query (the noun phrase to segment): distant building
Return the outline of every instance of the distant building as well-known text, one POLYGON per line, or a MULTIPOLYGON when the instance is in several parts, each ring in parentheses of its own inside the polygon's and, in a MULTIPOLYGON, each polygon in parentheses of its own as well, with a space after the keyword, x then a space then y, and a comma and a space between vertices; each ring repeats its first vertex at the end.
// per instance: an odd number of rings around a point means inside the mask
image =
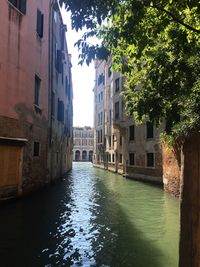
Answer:
POLYGON ((125 114, 123 97, 119 94, 123 91, 124 79, 120 73, 116 72, 112 73, 111 68, 111 60, 106 61, 96 61, 95 65, 96 71, 96 82, 94 90, 95 108, 94 133, 94 166, 104 168, 114 172, 117 172, 126 176, 138 179, 153 181, 160 183, 162 183, 162 152, 159 140, 159 136, 164 127, 157 128, 147 121, 140 126, 136 126, 132 118, 126 116, 125 114))
POLYGON ((73 138, 74 142, 73 153, 73 160, 76 161, 92 161, 93 157, 93 151, 94 139, 94 135, 93 128, 85 126, 86 127, 74 127, 73 130, 73 138))
POLYGON ((27 193, 47 184, 53 179, 60 176, 71 168, 72 154, 72 97, 71 64, 66 45, 65 34, 66 27, 62 23, 59 6, 56 0, 47 1, 21 0, 16 1, 10 0, 0 0, 0 7, 0 121, 0 198, 7 198, 27 193))

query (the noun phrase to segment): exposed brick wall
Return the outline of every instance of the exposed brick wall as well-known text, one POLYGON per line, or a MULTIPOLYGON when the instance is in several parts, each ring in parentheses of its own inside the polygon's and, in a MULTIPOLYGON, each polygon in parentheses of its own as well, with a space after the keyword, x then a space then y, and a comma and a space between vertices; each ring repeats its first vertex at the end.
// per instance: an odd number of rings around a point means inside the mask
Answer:
MULTIPOLYGON (((43 126, 39 125, 33 125, 29 123, 22 120, 18 120, 0 116, 0 136, 6 137, 17 138, 25 138, 29 140, 25 144, 23 152, 22 177, 22 194, 25 194, 47 184, 49 181, 48 159, 47 148, 48 150, 48 141, 47 128, 44 123, 43 126), (33 142, 36 141, 40 143, 40 157, 33 157, 33 142)), ((8 195, 8 191, 6 188, 2 188, 0 196, 3 197, 8 195)), ((14 197, 16 194, 17 190, 12 190, 14 197)))
POLYGON ((181 165, 180 159, 181 151, 181 146, 177 145, 176 147, 170 147, 165 144, 164 143, 162 148, 163 158, 163 176, 164 190, 172 195, 176 197, 179 197, 180 193, 180 183, 181 165))

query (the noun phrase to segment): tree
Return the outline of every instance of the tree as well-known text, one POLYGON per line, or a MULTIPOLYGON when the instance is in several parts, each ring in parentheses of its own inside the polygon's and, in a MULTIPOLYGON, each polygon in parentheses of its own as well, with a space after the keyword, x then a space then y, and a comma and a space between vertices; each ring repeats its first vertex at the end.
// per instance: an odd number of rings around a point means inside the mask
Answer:
POLYGON ((121 71, 126 79, 124 95, 127 113, 133 116, 135 121, 139 123, 148 117, 150 121, 159 125, 161 122, 166 121, 166 133, 174 138, 187 135, 194 131, 200 130, 200 82, 199 78, 200 70, 200 59, 199 54, 200 38, 200 8, 199 1, 193 0, 159 0, 123 0, 61 0, 64 2, 66 9, 71 11, 72 26, 77 30, 86 27, 88 30, 77 44, 81 51, 81 62, 85 60, 88 64, 96 57, 103 59, 111 54, 113 62, 113 69, 121 71), (102 40, 101 45, 88 45, 87 38, 95 35, 102 40))

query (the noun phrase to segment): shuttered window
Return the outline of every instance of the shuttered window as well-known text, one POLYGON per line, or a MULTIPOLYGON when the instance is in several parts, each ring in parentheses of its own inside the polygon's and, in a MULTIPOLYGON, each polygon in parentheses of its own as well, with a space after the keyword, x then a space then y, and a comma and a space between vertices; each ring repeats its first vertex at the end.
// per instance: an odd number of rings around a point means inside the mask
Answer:
POLYGON ((130 125, 132 126, 129 126, 129 141, 134 141, 135 137, 135 132, 134 125, 130 125))
POLYGON ((122 136, 120 134, 120 146, 122 146, 122 136))
POLYGON ((115 156, 116 155, 112 154, 112 162, 115 162, 115 156))
POLYGON ((135 164, 135 153, 129 153, 129 165, 134 166, 135 164))
POLYGON ((33 152, 33 156, 36 157, 38 157, 40 153, 40 143, 38 142, 34 142, 33 152))
POLYGON ((146 163, 147 167, 154 167, 154 153, 147 153, 146 156, 146 163))
POLYGON ((119 102, 116 102, 115 105, 115 118, 116 120, 119 119, 119 102))
POLYGON ((26 14, 26 0, 9 0, 10 3, 18 9, 21 13, 26 14))
POLYGON ((119 90, 119 81, 120 81, 118 77, 115 81, 115 92, 118 92, 119 90))
POLYGON ((41 39, 43 36, 43 26, 44 16, 40 10, 38 8, 37 11, 37 22, 36 29, 37 33, 41 39))
POLYGON ((119 156, 119 163, 121 163, 122 165, 123 158, 121 153, 119 156))
POLYGON ((59 73, 62 73, 63 69, 62 58, 62 51, 61 50, 57 50, 56 63, 56 68, 59 73))
POLYGON ((147 140, 149 138, 153 138, 154 136, 154 131, 153 124, 149 122, 146 122, 146 134, 147 140))
POLYGON ((53 91, 51 95, 52 96, 51 99, 51 115, 54 116, 55 116, 55 94, 53 91))
POLYGON ((62 100, 61 102, 58 98, 57 113, 57 117, 58 121, 63 122, 64 122, 64 104, 62 100))
POLYGON ((41 84, 41 80, 36 74, 35 76, 35 85, 34 100, 34 104, 38 106, 40 105, 40 94, 41 84))

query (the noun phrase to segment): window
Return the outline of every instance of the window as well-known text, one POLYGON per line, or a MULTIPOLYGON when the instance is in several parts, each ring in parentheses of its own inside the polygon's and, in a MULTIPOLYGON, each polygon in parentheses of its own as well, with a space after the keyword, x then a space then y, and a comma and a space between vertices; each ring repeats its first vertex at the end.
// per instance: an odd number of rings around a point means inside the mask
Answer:
POLYGON ((101 92, 101 102, 103 99, 103 92, 101 92))
POLYGON ((108 157, 108 161, 111 162, 111 154, 109 154, 108 157))
POLYGON ((154 167, 154 153, 147 153, 146 155, 146 159, 147 167, 154 167))
POLYGON ((56 69, 58 72, 58 73, 62 74, 63 72, 62 56, 62 51, 58 49, 57 48, 56 60, 55 65, 56 69))
POLYGON ((155 137, 154 136, 154 131, 153 124, 150 122, 146 122, 146 135, 147 139, 155 137))
POLYGON ((116 136, 112 135, 112 144, 114 148, 115 137, 116 136))
POLYGON ((55 116, 55 94, 56 93, 52 92, 51 105, 51 115, 54 116, 55 116))
POLYGON ((39 156, 40 150, 40 143, 38 142, 34 142, 33 155, 35 157, 39 156))
POLYGON ((120 146, 122 146, 122 136, 120 134, 120 146))
POLYGON ((99 86, 102 82, 104 85, 104 77, 103 72, 100 76, 99 74, 98 80, 98 84, 99 86))
POLYGON ((103 137, 102 130, 100 130, 100 141, 102 144, 103 137))
POLYGON ((38 8, 37 11, 37 20, 36 29, 37 33, 41 39, 43 36, 43 26, 44 16, 40 10, 38 8))
POLYGON ((115 119, 119 119, 119 102, 116 102, 115 105, 115 119))
POLYGON ((57 117, 58 121, 63 122, 64 122, 64 105, 63 101, 60 101, 58 97, 57 113, 57 117))
POLYGON ((85 138, 87 138, 87 132, 83 131, 82 137, 85 138))
POLYGON ((103 120, 103 112, 101 112, 100 115, 100 122, 102 126, 103 120))
POLYGON ((112 118, 112 112, 110 108, 109 113, 109 120, 111 126, 112 118))
POLYGON ((135 165, 135 153, 129 153, 129 165, 133 165, 131 166, 135 165))
POLYGON ((69 100, 70 98, 70 85, 68 81, 68 77, 66 75, 65 80, 65 91, 68 98, 69 100))
POLYGON ((116 155, 112 154, 112 162, 115 162, 115 156, 116 155))
POLYGON ((123 117, 124 111, 124 101, 122 99, 121 104, 121 113, 123 117))
POLYGON ((112 73, 111 70, 111 65, 108 69, 108 77, 110 77, 112 73))
POLYGON ((26 14, 26 0, 9 0, 10 3, 18 9, 21 13, 26 14))
POLYGON ((111 136, 109 136, 109 141, 108 139, 109 143, 109 148, 111 148, 111 136))
POLYGON ((34 104, 38 106, 39 106, 40 102, 40 96, 41 84, 41 80, 36 74, 35 77, 35 89, 34 100, 34 104))
POLYGON ((59 159, 59 153, 57 151, 56 156, 56 162, 58 165, 59 159))
POLYGON ((115 92, 118 92, 119 90, 119 79, 118 77, 115 81, 115 92))
POLYGON ((98 130, 100 131, 97 131, 98 143, 102 143, 102 130, 98 130))
POLYGON ((119 154, 119 163, 123 164, 122 163, 122 154, 119 154))
POLYGON ((130 125, 132 126, 129 126, 129 141, 133 141, 135 138, 135 132, 134 125, 130 125))
POLYGON ((87 139, 82 139, 82 144, 83 146, 87 146, 87 139))

